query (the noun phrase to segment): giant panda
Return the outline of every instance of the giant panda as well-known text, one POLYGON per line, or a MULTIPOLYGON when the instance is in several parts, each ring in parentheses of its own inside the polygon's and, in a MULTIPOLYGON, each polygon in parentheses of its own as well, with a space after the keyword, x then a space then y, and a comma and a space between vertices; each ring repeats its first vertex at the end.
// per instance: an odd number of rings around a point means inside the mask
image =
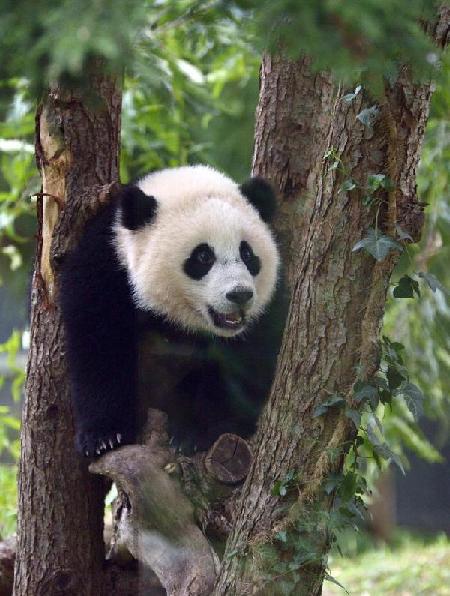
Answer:
POLYGON ((145 176, 135 184, 126 186, 88 222, 75 249, 66 257, 60 279, 60 303, 66 338, 66 349, 76 427, 76 447, 81 454, 91 458, 136 440, 148 405, 167 412, 172 443, 186 453, 206 449, 225 431, 247 437, 254 432, 261 407, 270 390, 282 328, 282 300, 276 299, 280 260, 278 248, 269 224, 274 213, 275 197, 269 184, 260 178, 253 178, 240 186, 224 174, 208 166, 199 165, 165 169, 145 176))

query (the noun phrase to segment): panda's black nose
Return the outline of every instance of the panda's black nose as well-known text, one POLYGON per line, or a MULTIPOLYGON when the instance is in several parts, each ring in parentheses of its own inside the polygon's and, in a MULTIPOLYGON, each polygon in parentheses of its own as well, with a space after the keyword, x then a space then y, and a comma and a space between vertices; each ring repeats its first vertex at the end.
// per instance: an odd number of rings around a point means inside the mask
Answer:
POLYGON ((226 294, 226 298, 230 301, 238 305, 243 306, 252 299, 253 295, 253 291, 248 289, 242 288, 236 288, 226 294))

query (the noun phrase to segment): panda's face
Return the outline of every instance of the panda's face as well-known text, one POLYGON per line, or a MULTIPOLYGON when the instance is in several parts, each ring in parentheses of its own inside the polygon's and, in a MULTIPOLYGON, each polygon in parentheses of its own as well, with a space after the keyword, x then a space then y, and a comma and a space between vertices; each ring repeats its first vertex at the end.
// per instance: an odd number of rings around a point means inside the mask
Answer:
POLYGON ((244 199, 232 202, 213 197, 172 209, 158 205, 156 219, 152 224, 128 237, 125 248, 127 255, 127 264, 137 303, 140 307, 162 314, 170 321, 190 331, 205 331, 229 338, 242 332, 259 316, 270 299, 276 284, 279 256, 271 233, 255 211, 244 199))
POLYGON ((255 278, 261 273, 261 260, 254 252, 249 242, 243 239, 239 244, 232 242, 226 246, 219 242, 216 246, 203 242, 194 247, 189 256, 184 262, 183 269, 186 276, 192 281, 190 293, 194 298, 193 302, 202 318, 201 325, 220 335, 234 335, 244 330, 247 325, 259 312, 261 307, 258 303, 258 291, 255 278))

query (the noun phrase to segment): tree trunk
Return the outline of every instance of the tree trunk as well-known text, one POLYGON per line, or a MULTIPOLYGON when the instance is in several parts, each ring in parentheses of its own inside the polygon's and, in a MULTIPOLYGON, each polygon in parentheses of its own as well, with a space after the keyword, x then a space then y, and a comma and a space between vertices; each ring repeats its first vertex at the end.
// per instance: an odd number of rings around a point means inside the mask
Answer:
POLYGON ((118 157, 120 122, 121 94, 115 80, 100 76, 91 76, 89 96, 57 86, 52 88, 38 109, 36 120, 36 158, 42 175, 43 194, 38 198, 38 224, 37 252, 32 289, 31 341, 27 373, 26 392, 22 423, 22 443, 19 476, 18 546, 15 572, 14 595, 19 596, 50 596, 54 594, 89 596, 101 593, 104 550, 102 535, 103 520, 104 482, 100 477, 89 474, 86 462, 77 456, 74 449, 74 433, 64 355, 64 337, 55 281, 55 273, 67 247, 73 242, 76 225, 92 206, 83 200, 83 192, 89 187, 108 184, 118 180, 118 157))
MULTIPOLYGON (((342 410, 331 409, 322 417, 313 416, 314 408, 335 392, 350 401, 356 378, 370 379, 379 366, 379 336, 390 275, 397 259, 395 254, 378 263, 366 253, 352 253, 352 248, 374 224, 374 212, 363 205, 363 192, 369 174, 386 174, 396 188, 386 192, 378 224, 385 234, 395 237, 397 225, 417 241, 424 217, 415 190, 415 176, 431 95, 431 84, 414 85, 404 68, 395 84, 387 88, 383 98, 371 113, 374 121, 363 124, 356 116, 376 103, 360 93, 351 101, 344 101, 342 89, 326 74, 312 74, 307 58, 294 62, 281 57, 266 55, 262 62, 260 95, 257 113, 253 173, 270 179, 279 191, 280 205, 277 227, 282 246, 287 283, 291 293, 291 303, 271 396, 261 419, 255 444, 259 446, 239 501, 233 532, 229 539, 214 594, 286 594, 286 580, 291 594, 313 596, 321 592, 330 537, 320 512, 330 506, 332 499, 325 499, 322 487, 328 475, 342 468, 346 447, 356 431, 342 410), (289 531, 315 554, 310 561, 298 559, 299 551, 286 547, 289 531), (285 497, 273 495, 275 484, 287 478, 294 479, 285 497), (337 169, 324 157, 329 150, 340 159, 337 169), (342 183, 352 180, 356 186, 347 192, 342 183), (283 541, 277 538, 283 532, 283 541)), ((434 32, 438 42, 444 43, 449 21, 448 11, 443 10, 434 32)))

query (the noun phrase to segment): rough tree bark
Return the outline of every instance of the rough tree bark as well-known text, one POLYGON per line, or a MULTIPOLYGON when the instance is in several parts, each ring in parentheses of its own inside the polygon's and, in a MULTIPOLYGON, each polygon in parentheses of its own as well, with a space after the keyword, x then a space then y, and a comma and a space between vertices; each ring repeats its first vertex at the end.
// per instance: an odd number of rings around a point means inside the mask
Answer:
MULTIPOLYGON (((352 252, 352 248, 374 222, 374 214, 364 206, 358 186, 348 193, 342 190, 342 169, 332 169, 323 155, 333 147, 347 170, 345 176, 364 186, 370 173, 385 173, 395 185, 395 190, 386 194, 386 208, 379 223, 385 232, 395 238, 395 225, 399 226, 417 240, 420 235, 423 213, 415 191, 415 176, 431 95, 431 84, 415 85, 404 68, 394 84, 386 88, 373 128, 364 126, 355 116, 375 103, 360 96, 350 103, 343 101, 342 89, 326 74, 312 74, 307 58, 294 62, 281 57, 265 56, 262 63, 260 96, 257 115, 253 172, 271 180, 280 192, 280 213, 277 224, 282 242, 287 280, 291 293, 291 303, 274 383, 268 405, 261 419, 256 441, 258 447, 238 505, 236 521, 228 543, 214 595, 277 594, 280 576, 273 564, 274 551, 278 560, 288 561, 295 554, 282 550, 274 535, 299 520, 307 522, 316 502, 324 506, 321 487, 327 476, 341 467, 345 443, 354 436, 354 428, 343 412, 330 410, 325 416, 313 417, 313 409, 331 394, 337 393, 351 399, 351 389, 358 375, 369 380, 380 364, 378 343, 389 279, 396 260, 394 255, 378 263, 370 256, 352 252), (290 472, 297 473, 298 481, 294 494, 284 499, 272 495, 274 484, 290 472), (332 458, 338 448, 342 457, 332 458)), ((321 594, 325 565, 317 562, 299 567, 291 578, 292 594, 310 596, 321 594)), ((448 7, 442 9, 433 33, 438 44, 446 43, 450 19, 448 7)), ((318 551, 326 556, 329 539, 326 528, 317 523, 309 537, 318 551)))
POLYGON ((19 483, 18 545, 15 574, 14 595, 21 596, 63 594, 77 596, 100 594, 104 551, 102 539, 104 484, 101 478, 88 473, 87 464, 75 455, 72 418, 64 357, 64 335, 55 293, 55 271, 67 245, 73 237, 75 226, 53 233, 62 213, 75 222, 83 216, 86 206, 80 198, 85 188, 117 182, 121 100, 121 92, 115 81, 107 77, 93 75, 90 79, 90 91, 88 99, 82 99, 82 95, 57 86, 53 87, 38 108, 36 120, 36 156, 42 179, 42 194, 38 199, 38 222, 37 253, 32 288, 31 341, 28 363, 25 402, 23 410, 19 483))

